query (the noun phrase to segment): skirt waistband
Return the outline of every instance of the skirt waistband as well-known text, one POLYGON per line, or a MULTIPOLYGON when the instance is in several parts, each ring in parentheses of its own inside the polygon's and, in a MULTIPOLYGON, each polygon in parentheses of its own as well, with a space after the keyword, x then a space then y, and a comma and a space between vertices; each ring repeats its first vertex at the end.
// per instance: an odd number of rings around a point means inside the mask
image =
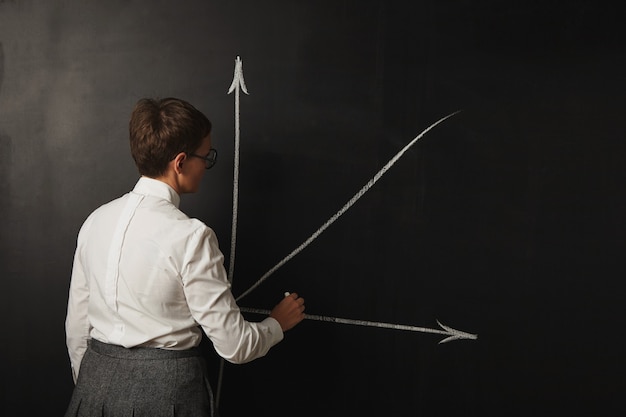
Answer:
POLYGON ((89 348, 102 355, 125 359, 149 360, 162 359, 175 359, 202 356, 198 348, 194 348, 183 350, 170 350, 158 348, 142 347, 138 347, 126 348, 122 346, 114 345, 101 342, 95 339, 90 339, 88 343, 89 348))

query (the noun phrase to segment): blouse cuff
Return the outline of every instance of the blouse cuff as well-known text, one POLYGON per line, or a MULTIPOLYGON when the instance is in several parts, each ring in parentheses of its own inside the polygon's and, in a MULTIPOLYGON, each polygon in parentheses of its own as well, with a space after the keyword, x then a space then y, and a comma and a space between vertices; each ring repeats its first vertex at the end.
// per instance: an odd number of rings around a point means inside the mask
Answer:
POLYGON ((267 330, 271 337, 272 342, 271 343, 272 346, 278 343, 283 340, 284 334, 278 321, 271 317, 267 317, 261 322, 267 330))

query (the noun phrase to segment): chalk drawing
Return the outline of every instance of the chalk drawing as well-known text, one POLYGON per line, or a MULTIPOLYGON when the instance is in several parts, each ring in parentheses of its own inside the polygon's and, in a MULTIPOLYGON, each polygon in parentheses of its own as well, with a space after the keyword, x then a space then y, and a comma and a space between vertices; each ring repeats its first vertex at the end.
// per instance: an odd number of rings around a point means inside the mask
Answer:
MULTIPOLYGON (((456 111, 443 117, 425 129, 395 155, 341 208, 306 240, 267 272, 249 288, 235 299, 239 301, 255 289, 275 272, 309 245, 331 225, 337 220, 365 194, 417 141, 423 137, 432 129, 461 111, 456 111)), ((243 63, 238 55, 235 61, 234 77, 228 93, 236 92, 235 97, 235 184, 233 190, 233 204, 234 208, 233 221, 229 278, 232 283, 232 272, 234 268, 234 258, 236 227, 236 205, 238 190, 239 150, 240 135, 239 130, 239 87, 248 95, 243 76, 243 63)), ((460 339, 477 339, 477 335, 456 330, 437 322, 443 330, 412 326, 364 321, 312 315, 305 315, 305 318, 320 321, 376 327, 380 327, 421 332, 444 334, 450 336, 439 343, 460 339)), ((269 313, 269 311, 256 309, 246 309, 251 312, 257 312, 261 311, 269 313)))

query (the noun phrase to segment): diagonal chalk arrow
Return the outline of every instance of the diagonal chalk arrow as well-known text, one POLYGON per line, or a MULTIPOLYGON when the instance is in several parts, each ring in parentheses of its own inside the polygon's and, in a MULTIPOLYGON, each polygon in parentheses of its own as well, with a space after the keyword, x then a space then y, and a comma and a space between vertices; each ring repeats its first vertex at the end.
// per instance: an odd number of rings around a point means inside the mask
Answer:
POLYGON ((250 287, 235 299, 238 301, 250 293, 275 272, 309 245, 331 225, 337 220, 365 194, 404 154, 412 146, 432 129, 446 120, 460 112, 460 110, 443 117, 426 128, 402 149, 377 172, 342 208, 329 219, 316 231, 300 245, 268 271, 250 287))
MULTIPOLYGON (((438 342, 441 344, 454 340, 466 339, 469 340, 476 340, 479 335, 457 330, 443 324, 437 320, 438 325, 444 330, 406 325, 388 323, 349 319, 316 315, 305 314, 305 319, 334 323, 373 327, 384 328, 417 332, 439 334, 449 336, 438 342)), ((253 308, 240 307, 240 311, 249 313, 269 315, 271 310, 253 308)))

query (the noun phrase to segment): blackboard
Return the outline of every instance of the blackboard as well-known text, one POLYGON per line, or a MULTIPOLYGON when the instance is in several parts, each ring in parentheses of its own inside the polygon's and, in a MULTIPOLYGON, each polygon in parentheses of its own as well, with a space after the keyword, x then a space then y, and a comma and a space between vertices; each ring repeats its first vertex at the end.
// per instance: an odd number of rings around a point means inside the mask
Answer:
MULTIPOLYGON (((138 178, 127 144, 127 122, 133 104, 143 96, 177 96, 192 102, 212 119, 219 162, 207 175, 199 193, 182 197, 182 210, 214 227, 228 261, 231 254, 234 167, 239 174, 234 293, 240 296, 330 219, 419 134, 444 116, 453 115, 420 137, 345 213, 239 302, 244 308, 269 309, 289 290, 305 296, 309 315, 441 330, 439 323, 478 337, 441 343, 443 334, 306 319, 265 357, 246 365, 222 365, 206 339, 203 344, 222 416, 323 416, 370 415, 486 416, 623 415, 624 284, 626 151, 624 122, 626 61, 620 12, 598 2, 396 1, 68 1, 0 0, 0 191, 2 304, 2 409, 12 416, 62 415, 72 390, 63 326, 74 245, 81 222, 95 207, 130 190, 138 178), (239 56, 248 93, 241 92, 239 108, 228 91, 239 56), (240 138, 239 165, 234 164, 236 113, 240 138)), ((246 312, 252 321, 263 317, 246 312)))

